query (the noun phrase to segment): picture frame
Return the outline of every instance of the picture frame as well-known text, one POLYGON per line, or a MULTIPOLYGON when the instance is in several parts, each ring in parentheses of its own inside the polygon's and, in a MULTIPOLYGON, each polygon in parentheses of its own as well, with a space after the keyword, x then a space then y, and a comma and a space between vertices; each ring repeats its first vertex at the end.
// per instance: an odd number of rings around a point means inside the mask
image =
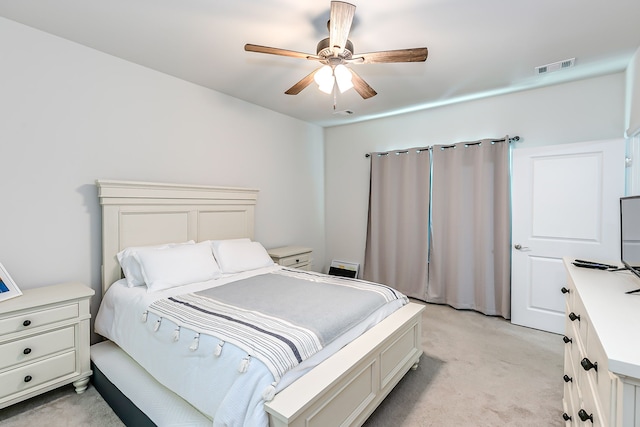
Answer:
POLYGON ((22 293, 9 274, 0 262, 0 303, 5 300, 16 297, 22 295, 22 293))

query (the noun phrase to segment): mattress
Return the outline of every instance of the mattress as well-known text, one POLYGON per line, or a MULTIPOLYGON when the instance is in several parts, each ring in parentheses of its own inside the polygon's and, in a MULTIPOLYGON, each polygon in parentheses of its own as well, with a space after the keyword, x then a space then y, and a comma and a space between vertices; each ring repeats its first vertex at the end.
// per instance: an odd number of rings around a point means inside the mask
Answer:
MULTIPOLYGON (((175 342, 173 332, 177 325, 165 319, 160 322, 145 311, 154 301, 223 285, 234 281, 280 270, 281 266, 272 266, 237 274, 224 276, 219 279, 148 294, 145 287, 128 288, 124 280, 114 283, 104 297, 95 322, 96 332, 114 342, 151 375, 154 379, 186 401, 211 421, 213 426, 268 426, 268 419, 263 407, 265 399, 262 393, 274 383, 274 378, 269 369, 258 361, 252 361, 251 369, 239 373, 238 363, 247 353, 229 343, 225 344, 224 357, 214 357, 219 341, 216 337, 191 333, 184 329, 175 342), (193 349, 195 340, 198 348, 193 349), (151 332, 150 328, 159 329, 151 332)), ((277 383, 275 392, 278 392, 404 304, 406 297, 385 305, 315 354, 285 374, 277 383)))

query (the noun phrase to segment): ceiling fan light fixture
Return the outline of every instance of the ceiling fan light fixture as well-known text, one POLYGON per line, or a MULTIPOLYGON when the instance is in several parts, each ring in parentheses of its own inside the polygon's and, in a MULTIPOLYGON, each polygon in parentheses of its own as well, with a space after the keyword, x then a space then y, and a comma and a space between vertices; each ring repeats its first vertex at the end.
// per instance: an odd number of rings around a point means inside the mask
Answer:
POLYGON ((352 25, 356 6, 341 0, 331 0, 330 18, 328 24, 329 36, 321 40, 316 47, 316 54, 307 53, 272 47, 250 44, 244 46, 245 51, 284 56, 321 62, 324 66, 311 72, 283 93, 290 95, 297 95, 314 81, 318 84, 320 90, 328 94, 332 94, 336 82, 341 93, 353 88, 365 100, 377 95, 376 91, 353 70, 343 65, 348 64, 362 64, 420 62, 426 61, 429 50, 425 47, 380 51, 354 55, 354 45, 348 38, 352 25))
POLYGON ((333 69, 329 65, 325 65, 316 72, 314 78, 315 82, 318 84, 319 90, 325 93, 330 94, 332 93, 335 80, 333 73, 333 69))
POLYGON ((349 69, 343 64, 340 64, 335 67, 334 72, 335 78, 339 89, 341 93, 343 93, 348 90, 354 87, 352 80, 353 75, 349 69))

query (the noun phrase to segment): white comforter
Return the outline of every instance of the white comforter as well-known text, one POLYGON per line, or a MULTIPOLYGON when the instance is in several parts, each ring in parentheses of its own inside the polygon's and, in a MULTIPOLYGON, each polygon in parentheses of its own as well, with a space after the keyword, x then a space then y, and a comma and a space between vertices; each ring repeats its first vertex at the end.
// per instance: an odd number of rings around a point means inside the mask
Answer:
MULTIPOLYGON (((246 372, 242 373, 238 371, 238 361, 246 356, 246 352, 227 342, 220 357, 213 357, 219 340, 206 335, 199 335, 197 350, 191 350, 196 334, 183 328, 180 332, 178 341, 174 341, 175 324, 166 319, 161 322, 158 330, 154 331, 158 318, 151 314, 143 321, 143 314, 153 301, 171 296, 194 292, 283 268, 277 265, 247 272, 225 276, 212 281, 189 285, 149 294, 144 286, 128 288, 124 279, 114 283, 105 294, 95 322, 96 332, 116 343, 162 384, 176 393, 212 420, 214 426, 268 426, 268 419, 263 407, 263 393, 274 382, 274 378, 265 365, 254 359, 246 372)), ((359 325, 289 372, 279 381, 276 392, 281 390, 404 304, 402 300, 396 300, 380 309, 359 325)))

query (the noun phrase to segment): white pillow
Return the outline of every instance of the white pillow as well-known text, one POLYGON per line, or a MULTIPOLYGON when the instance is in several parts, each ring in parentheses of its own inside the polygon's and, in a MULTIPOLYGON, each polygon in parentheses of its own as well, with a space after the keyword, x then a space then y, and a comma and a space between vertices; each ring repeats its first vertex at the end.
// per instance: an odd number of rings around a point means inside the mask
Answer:
POLYGON ((214 240, 208 240, 211 245, 212 250, 215 256, 216 252, 217 252, 220 245, 225 243, 226 242, 250 242, 252 241, 248 238, 236 238, 236 239, 214 240))
POLYGON ((183 245, 162 249, 146 249, 135 252, 134 256, 139 262, 148 292, 153 292, 178 286, 215 279, 222 274, 213 256, 210 245, 206 242, 189 245, 183 245))
POLYGON ((223 273, 235 273, 269 266, 274 264, 273 260, 271 259, 266 250, 259 242, 254 242, 248 240, 235 240, 217 241, 217 244, 213 246, 214 255, 223 273))
POLYGON ((157 249, 165 249, 181 245, 193 245, 195 242, 192 240, 182 243, 173 243, 158 245, 131 247, 125 249, 118 253, 117 256, 118 261, 121 267, 126 279, 128 287, 142 286, 145 285, 145 281, 141 271, 139 262, 135 259, 134 255, 138 250, 157 249))

